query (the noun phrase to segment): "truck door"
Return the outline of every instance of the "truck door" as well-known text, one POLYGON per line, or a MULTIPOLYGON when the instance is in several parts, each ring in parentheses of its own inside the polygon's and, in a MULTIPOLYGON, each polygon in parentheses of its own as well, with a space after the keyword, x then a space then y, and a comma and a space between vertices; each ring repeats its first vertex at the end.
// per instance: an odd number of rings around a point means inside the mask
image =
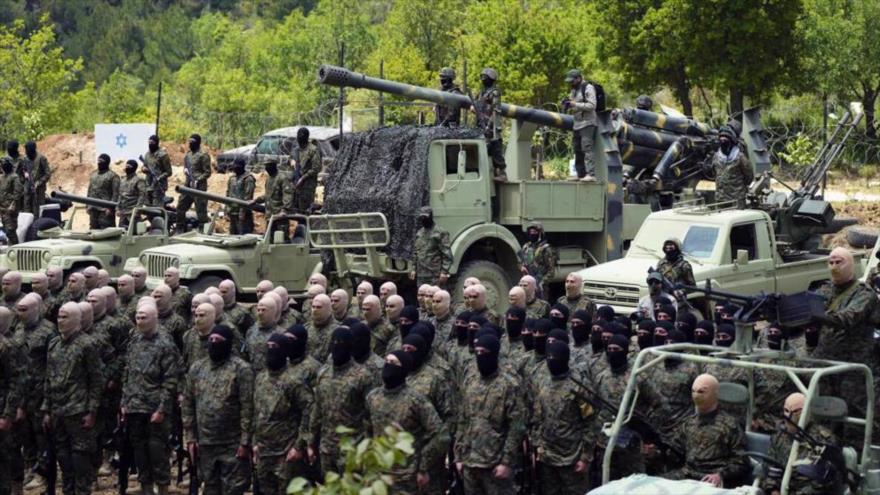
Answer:
POLYGON ((768 292, 775 291, 774 258, 771 252, 766 226, 763 221, 738 224, 731 227, 727 245, 725 249, 724 259, 730 264, 725 267, 725 274, 718 281, 723 286, 725 290, 744 295, 754 295, 763 290, 768 292), (739 251, 744 251, 746 256, 741 258, 737 255, 739 251))
POLYGON ((468 140, 439 140, 431 143, 429 154, 430 202, 434 212, 435 221, 450 233, 450 238, 455 239, 466 227, 490 221, 491 217, 491 183, 492 175, 489 169, 484 141, 468 140))
MULTIPOLYGON (((309 254, 309 246, 304 221, 292 218, 287 222, 287 237, 282 230, 271 231, 268 227, 262 246, 262 255, 260 261, 260 279, 271 279, 277 285, 282 285, 291 290, 305 287, 307 279, 311 274, 311 269, 314 263, 309 254), (285 237, 290 239, 285 243, 285 237)), ((277 222, 273 221, 273 226, 277 222)))

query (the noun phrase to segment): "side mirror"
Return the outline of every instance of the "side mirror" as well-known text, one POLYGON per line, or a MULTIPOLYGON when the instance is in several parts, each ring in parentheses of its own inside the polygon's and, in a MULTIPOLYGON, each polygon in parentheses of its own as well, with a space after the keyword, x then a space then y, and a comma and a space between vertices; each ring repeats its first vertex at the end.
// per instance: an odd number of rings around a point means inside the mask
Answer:
POLYGON ((749 262, 748 250, 739 249, 736 253, 736 259, 735 263, 738 265, 743 266, 747 265, 749 262))
POLYGON ((457 160, 457 168, 458 176, 460 179, 464 178, 466 173, 467 155, 466 151, 462 148, 458 151, 457 160))

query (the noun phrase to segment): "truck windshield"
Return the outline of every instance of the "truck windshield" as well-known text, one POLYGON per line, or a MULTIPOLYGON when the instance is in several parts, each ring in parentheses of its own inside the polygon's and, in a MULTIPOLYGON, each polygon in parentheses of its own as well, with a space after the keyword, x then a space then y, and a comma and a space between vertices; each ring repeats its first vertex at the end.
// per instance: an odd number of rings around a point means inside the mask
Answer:
POLYGON ((696 258, 707 258, 711 255, 718 237, 719 230, 717 227, 703 226, 691 226, 688 230, 683 241, 682 251, 696 258))
POLYGON ((283 138, 282 136, 265 136, 257 143, 256 152, 260 154, 280 154, 281 150, 281 145, 283 138))
POLYGON ((645 254, 640 251, 647 251, 651 253, 657 258, 663 258, 662 246, 665 240, 672 237, 677 238, 682 241, 682 251, 691 257, 699 259, 707 259, 711 257, 719 236, 719 227, 710 225, 696 225, 665 219, 649 219, 640 229, 632 244, 642 248, 630 251, 635 256, 643 258, 645 254))

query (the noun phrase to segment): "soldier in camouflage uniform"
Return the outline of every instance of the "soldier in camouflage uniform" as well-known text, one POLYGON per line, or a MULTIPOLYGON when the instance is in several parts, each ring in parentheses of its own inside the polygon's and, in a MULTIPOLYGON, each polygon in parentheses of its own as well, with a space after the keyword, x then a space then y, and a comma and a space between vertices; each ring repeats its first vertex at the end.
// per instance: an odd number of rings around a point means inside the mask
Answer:
MULTIPOLYGON (((434 106, 435 121, 435 125, 449 127, 458 127, 461 119, 461 109, 457 104, 445 105, 438 104, 434 106)), ((453 94, 463 94, 460 88, 455 82, 456 75, 454 69, 447 67, 443 67, 439 72, 440 87, 441 91, 453 94)))
POLYGON ((462 383, 460 400, 461 408, 455 434, 454 455, 457 469, 463 474, 465 493, 493 495, 509 494, 515 492, 513 469, 520 461, 521 448, 526 430, 525 421, 526 414, 519 383, 514 377, 499 368, 500 341, 492 335, 484 335, 474 343, 478 373, 469 373, 462 383))
MULTIPOLYGON (((201 135, 194 134, 189 137, 188 145, 189 149, 184 157, 185 186, 207 192, 208 183, 211 173, 211 160, 209 155, 201 150, 201 135)), ((203 225, 209 221, 207 210, 207 200, 186 195, 179 195, 176 211, 176 233, 186 232, 186 213, 194 203, 199 224, 203 225)))
POLYGON ((322 155, 316 145, 309 140, 309 130, 302 126, 297 132, 297 147, 294 148, 292 158, 295 163, 293 173, 294 188, 296 192, 296 209, 298 213, 307 214, 315 200, 315 194, 318 182, 318 177, 322 170, 323 164, 322 155))
POLYGON ((20 176, 20 172, 22 167, 22 163, 23 159, 20 154, 20 142, 14 139, 7 141, 6 146, 7 156, 2 158, 4 161, 8 161, 12 163, 12 171, 16 174, 20 176))
POLYGON ((302 314, 290 305, 290 297, 286 288, 282 286, 278 286, 271 291, 278 294, 282 302, 279 314, 279 324, 283 329, 287 329, 292 325, 303 321, 302 314))
POLYGON ((10 246, 19 243, 16 231, 18 227, 18 214, 21 209, 24 197, 24 189, 22 181, 18 174, 14 172, 14 162, 8 157, 4 157, 0 163, 3 172, 0 176, 0 218, 10 246))
POLYGON ((267 347, 269 339, 273 334, 279 334, 284 333, 284 329, 277 325, 277 306, 275 300, 269 296, 265 296, 257 303, 257 322, 246 332, 243 354, 244 359, 250 362, 254 373, 258 373, 264 369, 266 364, 267 347))
POLYGON ((416 281, 418 285, 427 284, 436 284, 441 287, 445 286, 453 260, 448 232, 435 224, 431 207, 425 206, 419 210, 419 218, 420 227, 416 234, 411 262, 413 267, 409 278, 416 281))
POLYGON ((379 383, 384 362, 381 357, 374 353, 371 348, 371 336, 369 327, 364 323, 360 322, 356 322, 349 327, 353 336, 352 356, 354 361, 368 369, 376 381, 376 383, 379 383))
POLYGON ((446 290, 438 290, 432 296, 432 308, 433 316, 428 320, 434 325, 437 336, 436 339, 435 349, 445 358, 445 344, 455 339, 455 335, 453 327, 454 320, 451 309, 451 295, 446 290))
POLYGON ((553 276, 556 266, 556 251, 545 238, 542 224, 538 222, 532 222, 527 228, 527 241, 518 252, 518 257, 520 265, 520 272, 525 276, 529 275, 534 277, 539 290, 546 291, 545 280, 553 276))
POLYGON ((382 314, 382 305, 380 299, 374 295, 369 295, 364 298, 362 306, 363 319, 370 329, 371 333, 371 339, 373 352, 378 355, 387 354, 387 347, 396 332, 392 325, 389 324, 382 314))
POLYGON ((562 102, 562 109, 573 115, 573 133, 572 144, 577 178, 583 181, 595 181, 595 168, 593 152, 593 146, 597 123, 597 98, 595 86, 589 82, 585 81, 580 70, 572 69, 566 73, 565 81, 569 86, 570 93, 562 102))
POLYGON ((95 432, 96 416, 105 382, 101 370, 101 362, 96 345, 89 336, 80 331, 82 312, 77 303, 67 302, 60 308, 58 316, 58 334, 51 339, 47 351, 47 369, 44 401, 41 407, 43 414, 43 427, 53 438, 58 460, 61 467, 63 490, 66 494, 86 495, 91 493, 93 478, 92 459, 97 448, 95 432))
POLYGON ((187 371, 198 361, 204 358, 208 357, 207 350, 207 341, 216 319, 215 309, 213 305, 209 303, 200 303, 193 313, 193 327, 186 331, 184 335, 182 355, 185 371, 187 371))
POLYGON ((286 493, 286 487, 295 474, 293 461, 299 461, 305 457, 308 443, 308 420, 313 400, 313 392, 306 383, 293 380, 294 375, 287 372, 288 339, 279 333, 272 333, 266 344, 266 368, 256 375, 254 393, 254 457, 256 461, 256 472, 261 493, 279 495, 286 493))
POLYGON ((382 372, 383 387, 373 389, 366 398, 366 406, 368 422, 367 432, 371 437, 384 434, 385 429, 390 427, 410 433, 413 437, 414 455, 409 456, 405 465, 393 468, 390 473, 394 481, 393 492, 403 494, 415 494, 424 491, 428 493, 444 493, 431 488, 442 486, 444 480, 434 480, 435 475, 443 478, 443 467, 448 439, 448 435, 443 423, 431 403, 408 383, 407 376, 412 362, 406 352, 395 351, 387 355, 382 372))
POLYGON ((143 166, 142 170, 146 175, 146 179, 149 205, 157 207, 164 207, 165 194, 168 186, 168 180, 172 174, 172 167, 169 155, 164 149, 160 149, 159 144, 159 139, 157 135, 153 135, 148 138, 148 153, 142 157, 143 166))
POLYGON ((332 316, 331 305, 330 298, 321 293, 312 300, 312 307, 311 318, 305 325, 309 335, 309 354, 317 360, 322 363, 326 362, 330 350, 331 336, 334 330, 338 325, 332 316))
POLYGON ((595 317, 596 311, 596 306, 593 301, 582 293, 583 289, 583 278, 578 274, 573 272, 567 275, 565 281, 565 295, 560 296, 555 303, 564 305, 568 308, 571 314, 578 310, 585 310, 589 314, 591 318, 595 317))
POLYGON ((118 190, 118 203, 117 214, 119 217, 119 225, 122 227, 128 227, 131 215, 135 207, 146 205, 148 201, 148 195, 147 186, 145 180, 137 174, 137 162, 134 160, 128 160, 124 168, 125 176, 120 180, 118 190))
POLYGON ((247 331, 254 323, 253 317, 247 307, 240 303, 236 303, 236 288, 235 284, 232 280, 226 279, 219 284, 219 290, 224 302, 223 312, 231 324, 233 324, 240 335, 245 335, 247 331))
POLYGON ((191 303, 193 295, 191 291, 187 287, 180 284, 180 274, 177 267, 170 267, 165 270, 163 279, 165 284, 172 290, 172 309, 176 312, 189 324, 191 317, 191 303))
POLYGON ((47 184, 51 178, 52 174, 52 170, 46 157, 37 151, 36 143, 33 141, 29 141, 24 144, 25 150, 25 157, 22 165, 25 172, 25 181, 28 185, 29 196, 25 206, 26 210, 32 212, 35 216, 39 216, 39 209, 45 202, 47 184))
MULTIPOLYGON (((25 465, 31 466, 34 459, 28 459, 30 450, 35 450, 27 442, 32 417, 24 417, 24 424, 16 425, 27 407, 28 393, 34 393, 26 388, 34 381, 31 377, 40 370, 29 370, 29 351, 26 344, 19 335, 13 335, 12 326, 14 314, 5 307, 0 307, 0 494, 21 493, 25 465), (22 443, 26 445, 22 453, 22 443)), ((35 415, 38 433, 43 434, 39 421, 40 415, 35 415)), ((45 446, 45 436, 42 436, 43 446, 45 446)))
POLYGON ((476 114, 476 126, 484 131, 487 143, 487 151, 491 159, 494 170, 494 177, 496 181, 507 181, 506 166, 502 136, 503 121, 501 115, 501 91, 496 84, 499 75, 494 69, 485 68, 481 71, 480 78, 482 87, 474 101, 473 109, 476 114))
POLYGON ((157 286, 152 292, 152 296, 155 301, 158 311, 158 319, 160 331, 169 337, 180 351, 183 347, 183 335, 187 330, 188 326, 186 322, 175 309, 173 305, 171 288, 163 283, 157 286))
POLYGON ((284 335, 288 340, 287 348, 289 365, 288 366, 288 374, 293 375, 295 382, 304 383, 314 392, 316 386, 318 374, 322 364, 307 354, 308 344, 308 333, 304 326, 300 324, 295 324, 285 331, 284 335))
POLYGON ((692 479, 706 482, 719 488, 723 487, 738 486, 749 469, 748 461, 743 454, 746 449, 746 444, 744 431, 735 418, 719 409, 718 398, 718 381, 711 375, 704 374, 697 377, 692 386, 692 397, 696 411, 679 431, 679 438, 685 454, 685 465, 663 476, 669 479, 692 479))
POLYGON ((341 457, 339 447, 340 436, 336 429, 341 426, 354 430, 350 435, 357 442, 365 435, 366 417, 366 399, 368 392, 377 384, 368 369, 355 363, 352 358, 353 335, 348 327, 340 327, 333 330, 330 341, 330 350, 331 358, 318 374, 315 390, 315 399, 313 408, 309 418, 309 434, 312 443, 309 448, 309 458, 313 461, 320 454, 321 469, 326 473, 332 471, 342 473, 344 461, 341 457), (319 446, 313 442, 320 442, 319 446))
POLYGON ((681 241, 675 237, 664 240, 663 249, 666 258, 659 261, 657 265, 656 270, 662 274, 664 278, 674 285, 681 284, 693 286, 696 285, 692 267, 689 262, 685 260, 681 248, 681 241))
MULTIPOLYGON (((255 179, 253 175, 245 170, 246 164, 244 158, 240 157, 235 160, 233 167, 233 174, 228 178, 226 195, 227 197, 247 201, 253 200, 255 187, 255 179)), ((231 204, 226 206, 229 222, 229 232, 232 234, 242 235, 252 233, 254 228, 253 210, 236 205, 231 204)))
POLYGON ((15 310, 18 303, 24 296, 21 290, 22 282, 22 276, 20 272, 14 271, 10 271, 3 275, 2 280, 0 283, 0 288, 2 288, 2 301, 0 301, 0 305, 4 306, 12 310, 15 310))
POLYGON ((125 423, 143 493, 151 493, 155 484, 158 495, 167 495, 170 482, 170 471, 168 441, 171 431, 173 408, 176 398, 180 356, 174 342, 158 330, 158 314, 155 307, 145 305, 137 310, 137 332, 131 340, 123 380, 121 406, 121 419, 125 423))
POLYGON ((538 285, 536 279, 530 275, 524 275, 519 282, 519 286, 524 290, 526 297, 526 309, 528 317, 536 319, 545 318, 549 317, 550 307, 549 303, 538 296, 538 285))
POLYGON ((290 220, 284 216, 295 213, 295 194, 292 173, 284 171, 279 171, 277 163, 269 162, 264 166, 267 173, 264 196, 253 201, 265 203, 265 215, 268 226, 269 219, 273 219, 273 231, 281 231, 285 243, 289 242, 289 232, 290 220))
POLYGON ((199 478, 204 481, 204 493, 210 495, 227 494, 242 495, 249 483, 250 475, 251 440, 253 431, 253 396, 254 378, 250 365, 232 354, 233 332, 226 326, 214 326, 208 340, 208 359, 203 359, 193 364, 188 373, 182 408, 183 427, 191 459, 196 459, 198 463, 199 478))
MULTIPOLYGON (((109 201, 117 203, 119 199, 120 180, 118 175, 110 169, 110 157, 106 154, 101 154, 98 158, 97 167, 97 171, 91 174, 88 189, 87 196, 91 198, 109 201)), ((115 210, 91 206, 87 206, 90 220, 90 229, 101 229, 115 226, 115 210)))
POLYGON ((719 131, 719 148, 712 158, 711 167, 715 177, 715 184, 716 188, 715 197, 715 202, 735 202, 738 208, 744 208, 749 185, 754 179, 754 171, 745 150, 739 146, 737 133, 731 126, 723 126, 719 131))
POLYGON ((473 316, 482 316, 488 321, 497 326, 502 326, 502 321, 498 314, 493 309, 488 306, 486 298, 486 288, 481 284, 477 284, 472 286, 467 287, 464 292, 465 298, 468 302, 470 311, 473 316))
POLYGON ((373 294, 373 289, 372 284, 368 281, 363 281, 356 286, 355 297, 351 300, 348 314, 356 318, 363 319, 362 309, 362 305, 366 297, 373 294))

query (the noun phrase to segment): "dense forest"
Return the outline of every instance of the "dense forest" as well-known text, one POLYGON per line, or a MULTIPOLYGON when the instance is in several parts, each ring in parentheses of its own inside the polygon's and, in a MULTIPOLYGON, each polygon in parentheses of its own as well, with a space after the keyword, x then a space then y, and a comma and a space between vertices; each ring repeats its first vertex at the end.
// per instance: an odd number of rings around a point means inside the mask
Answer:
MULTIPOLYGON (((861 100, 868 110, 864 132, 869 139, 875 136, 873 111, 880 86, 880 30, 872 27, 880 16, 878 0, 627 0, 610 2, 563 0, 0 0, 0 136, 24 139, 62 132, 88 131, 98 122, 149 122, 155 119, 157 89, 162 83, 162 135, 177 138, 196 130, 217 141, 251 138, 262 129, 331 115, 337 92, 316 84, 316 69, 320 63, 338 63, 343 44, 345 66, 375 75, 382 66, 386 78, 436 86, 439 67, 452 66, 462 75, 467 65, 467 86, 477 88, 479 68, 489 66, 498 70, 506 101, 549 108, 564 94, 564 71, 576 66, 604 86, 610 104, 629 105, 640 92, 652 95, 656 101, 702 119, 717 122, 746 106, 764 105, 767 120, 779 122, 822 122, 823 104, 861 100)), ((358 90, 347 95, 349 111, 375 107, 377 94, 358 90)), ((389 121, 413 119, 414 108, 400 107, 388 112, 389 121)))

